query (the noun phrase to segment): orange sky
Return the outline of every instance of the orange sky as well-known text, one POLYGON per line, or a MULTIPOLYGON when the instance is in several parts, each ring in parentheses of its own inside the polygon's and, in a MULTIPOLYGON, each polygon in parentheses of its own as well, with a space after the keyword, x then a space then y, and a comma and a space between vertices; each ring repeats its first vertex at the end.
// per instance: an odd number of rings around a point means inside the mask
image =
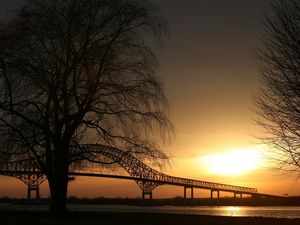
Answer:
MULTIPOLYGON (((172 120, 175 127, 176 137, 170 145, 163 147, 172 157, 171 166, 162 171, 172 175, 210 181, 258 188, 260 192, 281 195, 285 193, 292 195, 300 195, 300 183, 296 180, 295 176, 281 175, 266 168, 261 168, 236 176, 229 176, 213 174, 208 171, 201 162, 201 157, 214 154, 223 153, 233 148, 243 150, 257 145, 258 140, 253 138, 262 132, 253 122, 254 116, 251 96, 258 90, 260 75, 258 71, 253 51, 258 44, 257 38, 258 32, 262 29, 258 22, 258 14, 267 9, 270 0, 208 0, 204 1, 194 0, 167 0, 157 1, 170 25, 171 40, 166 40, 162 50, 158 52, 160 64, 159 73, 162 77, 166 87, 166 92, 171 104, 172 112, 172 120)), ((125 181, 106 179, 78 178, 69 185, 69 195, 75 195, 79 197, 94 197, 98 196, 117 197, 141 197, 141 191, 133 181, 125 181)), ((16 179, 0 176, 0 196, 22 197, 26 195, 26 186, 16 179)), ((154 197, 166 197, 183 196, 183 190, 179 187, 161 186, 154 190, 154 197)), ((20 0, 6 0, 0 2, 0 9, 9 9, 20 0)), ((41 193, 44 198, 49 195, 46 183, 43 183, 41 193)), ((209 196, 209 192, 202 190, 197 190, 195 196, 209 196)))

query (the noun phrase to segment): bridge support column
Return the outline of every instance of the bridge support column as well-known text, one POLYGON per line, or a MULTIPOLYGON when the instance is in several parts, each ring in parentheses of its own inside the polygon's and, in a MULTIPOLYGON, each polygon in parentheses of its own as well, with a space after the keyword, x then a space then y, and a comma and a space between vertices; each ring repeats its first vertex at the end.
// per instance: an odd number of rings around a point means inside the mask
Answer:
POLYGON ((211 190, 210 195, 210 204, 212 207, 213 203, 213 190, 211 190))
POLYGON ((212 193, 217 192, 217 206, 221 205, 220 204, 220 191, 218 190, 211 190, 210 198, 211 202, 211 205, 213 205, 214 201, 213 200, 213 196, 214 194, 212 193))
POLYGON ((188 186, 184 186, 184 205, 188 204, 187 203, 188 196, 187 195, 187 189, 190 189, 191 190, 190 199, 193 200, 194 196, 194 191, 193 187, 188 186))
POLYGON ((234 196, 235 202, 236 205, 240 205, 241 203, 240 199, 241 200, 243 198, 243 194, 241 193, 234 192, 234 196), (237 197, 238 196, 240 197, 237 197))
POLYGON ((193 187, 190 187, 184 186, 184 199, 187 199, 187 194, 186 193, 187 189, 191 189, 191 191, 190 198, 193 199, 194 197, 194 192, 193 187))
POLYGON ((141 180, 137 180, 139 181, 136 181, 140 188, 141 188, 142 192, 142 204, 146 203, 146 199, 148 200, 148 203, 151 202, 151 201, 153 197, 152 193, 155 188, 161 184, 157 182, 149 182, 141 180), (147 196, 149 198, 146 198, 147 196))
POLYGON ((31 203, 32 200, 31 196, 32 198, 31 193, 34 192, 35 192, 35 202, 38 203, 39 203, 40 199, 39 188, 39 186, 33 186, 35 187, 28 186, 27 195, 27 199, 28 203, 31 203))
POLYGON ((19 178, 20 179, 26 184, 28 188, 27 191, 27 199, 28 203, 31 203, 33 199, 32 196, 32 192, 35 192, 35 203, 39 203, 40 201, 40 195, 39 188, 40 184, 47 178, 42 174, 38 173, 34 174, 32 174, 24 175, 19 178))
POLYGON ((238 194, 242 200, 243 197, 243 194, 242 193, 238 193, 234 192, 234 199, 235 197, 236 199, 238 194))
POLYGON ((152 192, 144 192, 143 190, 142 195, 142 200, 145 200, 147 195, 148 196, 150 197, 148 199, 152 200, 152 192))
POLYGON ((235 206, 238 205, 237 197, 237 193, 235 191, 234 194, 234 204, 235 206))

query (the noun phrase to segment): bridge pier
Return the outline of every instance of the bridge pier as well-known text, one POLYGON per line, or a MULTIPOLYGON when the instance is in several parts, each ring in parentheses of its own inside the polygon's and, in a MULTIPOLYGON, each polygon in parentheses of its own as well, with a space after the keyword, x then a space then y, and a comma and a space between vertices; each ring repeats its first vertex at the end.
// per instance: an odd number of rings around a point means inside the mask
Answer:
POLYGON ((240 195, 240 199, 242 199, 242 193, 240 193, 234 192, 234 198, 237 198, 237 195, 240 195))
POLYGON ((150 202, 153 198, 153 194, 152 196, 153 190, 160 184, 156 182, 146 182, 141 180, 137 180, 139 181, 136 181, 140 188, 141 188, 142 192, 142 202, 144 205, 145 201, 146 200, 150 200, 150 202))
POLYGON ((195 198, 194 197, 194 194, 193 187, 191 187, 191 199, 195 198))
POLYGON ((31 203, 33 199, 32 196, 32 192, 35 192, 35 203, 39 203, 40 201, 40 194, 39 190, 40 184, 47 178, 42 174, 38 173, 34 174, 30 173, 32 174, 23 175, 23 176, 18 179, 21 179, 27 186, 27 202, 30 203, 31 203))
POLYGON ((240 205, 241 203, 242 202, 238 200, 240 200, 244 197, 242 195, 244 194, 235 192, 234 193, 235 205, 240 205), (237 197, 238 194, 240 197, 237 197))
POLYGON ((194 196, 194 188, 189 186, 184 186, 184 203, 186 206, 187 200, 187 189, 191 189, 190 199, 193 200, 194 196))
POLYGON ((213 190, 212 188, 210 195, 211 204, 212 206, 214 202, 213 201, 214 197, 213 199, 214 195, 214 192, 217 192, 217 206, 221 205, 220 204, 220 191, 218 190, 213 190))
POLYGON ((27 199, 28 203, 31 203, 32 199, 31 197, 32 197, 31 193, 34 192, 35 192, 35 202, 38 203, 39 203, 40 199, 39 186, 33 186, 33 187, 29 185, 28 186, 27 195, 27 199))
POLYGON ((190 187, 184 186, 184 199, 188 198, 187 197, 187 194, 186 193, 187 189, 191 189, 191 193, 190 198, 193 199, 194 198, 194 194, 193 187, 190 187))
POLYGON ((146 191, 148 192, 142 191, 142 200, 145 200, 147 195, 148 196, 150 197, 148 199, 152 200, 153 195, 152 197, 152 191, 150 192, 146 191))

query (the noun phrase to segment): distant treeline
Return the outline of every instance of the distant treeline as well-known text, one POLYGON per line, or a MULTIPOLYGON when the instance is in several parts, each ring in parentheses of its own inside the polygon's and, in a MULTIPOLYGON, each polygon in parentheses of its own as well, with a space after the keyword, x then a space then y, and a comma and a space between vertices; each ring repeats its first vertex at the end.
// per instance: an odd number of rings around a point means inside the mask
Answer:
MULTIPOLYGON (((272 197, 264 198, 256 198, 246 197, 241 199, 227 198, 226 197, 218 199, 202 198, 188 199, 184 200, 184 198, 180 197, 160 199, 156 199, 148 200, 150 199, 143 200, 140 198, 107 198, 103 197, 93 198, 79 198, 72 196, 68 198, 68 204, 102 204, 125 205, 158 205, 156 206, 163 205, 182 206, 186 205, 199 206, 209 206, 213 205, 228 206, 234 206, 232 205, 241 206, 300 206, 300 196, 293 197, 277 198, 270 198, 272 197)), ((20 199, 5 197, 0 198, 0 203, 23 204, 50 204, 50 198, 43 198, 39 200, 39 202, 32 201, 28 203, 27 199, 20 199)))

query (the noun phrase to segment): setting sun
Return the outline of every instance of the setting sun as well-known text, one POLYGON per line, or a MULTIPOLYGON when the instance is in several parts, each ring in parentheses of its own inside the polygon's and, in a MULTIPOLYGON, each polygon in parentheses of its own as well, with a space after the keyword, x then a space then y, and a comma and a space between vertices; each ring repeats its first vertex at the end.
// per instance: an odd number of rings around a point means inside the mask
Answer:
POLYGON ((220 154, 210 155, 202 157, 202 162, 207 169, 210 173, 226 175, 239 175, 256 169, 260 166, 261 158, 261 153, 255 147, 250 149, 238 149, 230 150, 226 152, 220 154))

